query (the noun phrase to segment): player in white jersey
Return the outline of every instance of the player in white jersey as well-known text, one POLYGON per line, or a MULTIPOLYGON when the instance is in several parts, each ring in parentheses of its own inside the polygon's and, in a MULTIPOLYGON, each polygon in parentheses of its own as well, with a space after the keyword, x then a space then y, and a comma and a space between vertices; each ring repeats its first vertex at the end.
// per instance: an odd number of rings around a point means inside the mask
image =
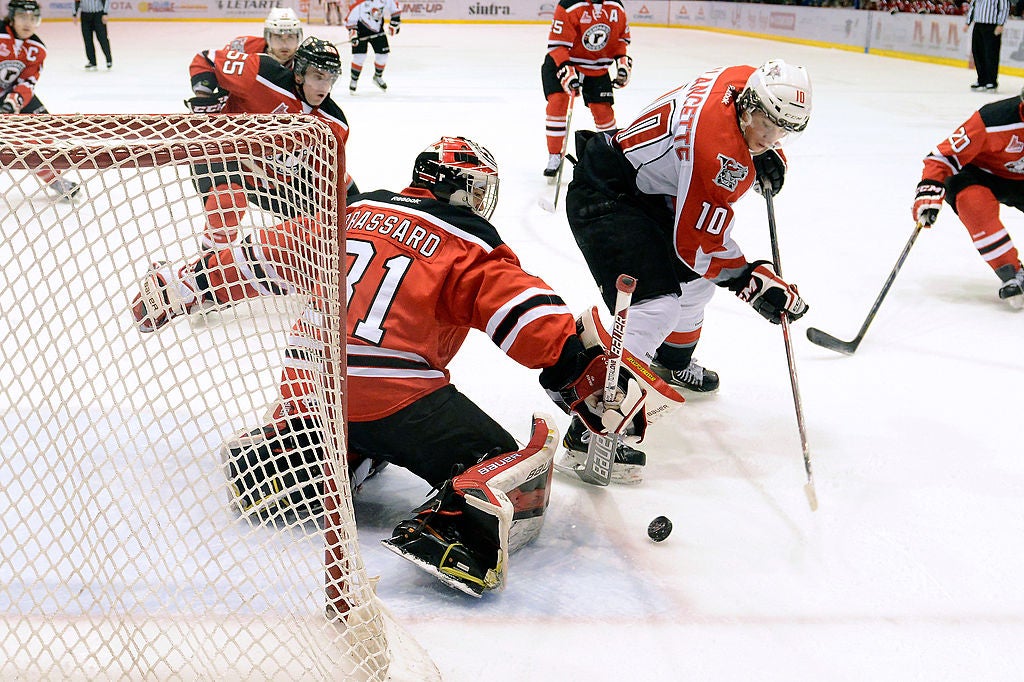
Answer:
MULTIPOLYGON (((734 225, 733 204, 755 186, 755 179, 778 193, 784 181, 785 159, 778 145, 808 125, 811 108, 811 88, 805 69, 772 59, 760 67, 734 66, 711 70, 654 101, 632 123, 615 133, 577 132, 578 163, 567 192, 566 211, 573 234, 610 309, 614 304, 616 278, 623 273, 637 277, 638 285, 630 308, 625 347, 676 387, 699 391, 716 390, 719 376, 696 365, 692 356, 703 324, 704 308, 718 286, 728 288, 772 323, 780 323, 782 314, 797 320, 808 309, 795 288, 781 279, 766 260, 749 262, 732 236, 734 225)), ((566 442, 571 452, 579 444, 566 442)))
POLYGON ((374 70, 373 83, 383 90, 387 90, 387 85, 382 76, 386 66, 390 52, 388 35, 397 35, 400 29, 401 19, 401 7, 396 0, 357 0, 352 6, 346 18, 345 23, 349 30, 352 52, 350 90, 354 95, 370 45, 374 51, 374 70), (384 30, 385 15, 389 18, 387 30, 384 30))

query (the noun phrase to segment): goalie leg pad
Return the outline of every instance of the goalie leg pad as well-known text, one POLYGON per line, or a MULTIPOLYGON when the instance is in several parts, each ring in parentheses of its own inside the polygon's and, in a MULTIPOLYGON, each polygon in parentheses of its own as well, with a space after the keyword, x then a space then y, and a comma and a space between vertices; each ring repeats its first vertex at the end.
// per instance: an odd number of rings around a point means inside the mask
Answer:
POLYGON ((539 534, 548 502, 554 452, 558 442, 558 433, 550 416, 534 414, 532 437, 524 449, 486 459, 451 479, 437 495, 409 521, 401 523, 384 545, 437 577, 447 584, 476 597, 488 590, 502 590, 506 583, 509 555, 532 540, 539 534))
POLYGON ((222 449, 222 458, 231 490, 231 500, 238 512, 247 517, 265 521, 277 520, 288 510, 300 518, 318 517, 322 512, 323 478, 322 462, 324 458, 321 429, 312 418, 300 415, 291 417, 256 428, 225 443, 222 449))

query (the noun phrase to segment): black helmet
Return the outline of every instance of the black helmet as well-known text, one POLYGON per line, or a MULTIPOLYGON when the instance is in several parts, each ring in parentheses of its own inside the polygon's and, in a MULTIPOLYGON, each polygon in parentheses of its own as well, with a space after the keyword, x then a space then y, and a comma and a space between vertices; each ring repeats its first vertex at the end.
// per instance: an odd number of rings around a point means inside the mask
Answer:
POLYGON ((41 14, 40 4, 35 0, 9 0, 7 16, 8 21, 13 21, 16 12, 23 12, 32 14, 38 20, 41 14))
POLYGON ((294 72, 303 76, 307 70, 311 66, 319 70, 336 76, 341 73, 341 64, 340 53, 335 45, 327 41, 314 37, 309 37, 301 43, 295 54, 294 61, 294 72))
POLYGON ((412 185, 429 189, 439 200, 448 202, 453 205, 468 207, 483 218, 489 219, 497 205, 499 181, 497 164, 492 154, 481 145, 462 137, 443 137, 418 155, 414 164, 412 185))

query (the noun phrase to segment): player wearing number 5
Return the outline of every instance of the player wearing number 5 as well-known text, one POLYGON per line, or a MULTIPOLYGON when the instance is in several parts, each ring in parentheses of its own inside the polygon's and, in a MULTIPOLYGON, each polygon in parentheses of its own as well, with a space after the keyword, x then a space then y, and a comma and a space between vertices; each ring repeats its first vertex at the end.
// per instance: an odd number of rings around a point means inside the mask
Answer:
POLYGON ((625 347, 675 386, 701 392, 716 389, 719 377, 691 360, 702 328, 704 308, 718 286, 728 288, 768 320, 778 324, 783 313, 794 321, 808 310, 795 287, 780 279, 766 259, 749 262, 733 237, 734 220, 733 204, 755 187, 755 179, 777 194, 784 183, 785 159, 778 146, 807 126, 811 111, 811 86, 805 69, 772 59, 760 67, 735 66, 713 69, 654 101, 630 124, 613 135, 586 131, 575 134, 579 161, 567 191, 566 210, 570 227, 609 308, 614 305, 615 280, 622 271, 635 275, 639 283, 630 307, 625 347))
POLYGON ((567 134, 569 104, 579 94, 590 109, 598 132, 615 129, 613 88, 625 87, 631 77, 632 61, 627 55, 630 33, 626 11, 619 0, 561 0, 555 8, 547 45, 547 52, 541 70, 543 92, 546 99, 546 131, 548 162, 543 175, 554 178, 562 161, 563 142, 567 134))

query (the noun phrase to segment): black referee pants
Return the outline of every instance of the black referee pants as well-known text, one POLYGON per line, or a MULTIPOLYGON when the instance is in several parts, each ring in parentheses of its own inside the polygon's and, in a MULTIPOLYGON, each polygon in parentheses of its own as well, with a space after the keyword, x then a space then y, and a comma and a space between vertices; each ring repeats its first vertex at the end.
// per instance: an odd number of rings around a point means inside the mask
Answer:
POLYGON ((99 43, 108 65, 112 63, 112 59, 106 24, 102 20, 104 15, 100 12, 81 12, 81 28, 88 64, 97 65, 94 38, 94 34, 99 43))
POLYGON ((983 86, 990 85, 998 85, 998 73, 1001 43, 1001 35, 996 35, 995 30, 998 24, 975 23, 972 34, 972 51, 979 84, 983 86))

